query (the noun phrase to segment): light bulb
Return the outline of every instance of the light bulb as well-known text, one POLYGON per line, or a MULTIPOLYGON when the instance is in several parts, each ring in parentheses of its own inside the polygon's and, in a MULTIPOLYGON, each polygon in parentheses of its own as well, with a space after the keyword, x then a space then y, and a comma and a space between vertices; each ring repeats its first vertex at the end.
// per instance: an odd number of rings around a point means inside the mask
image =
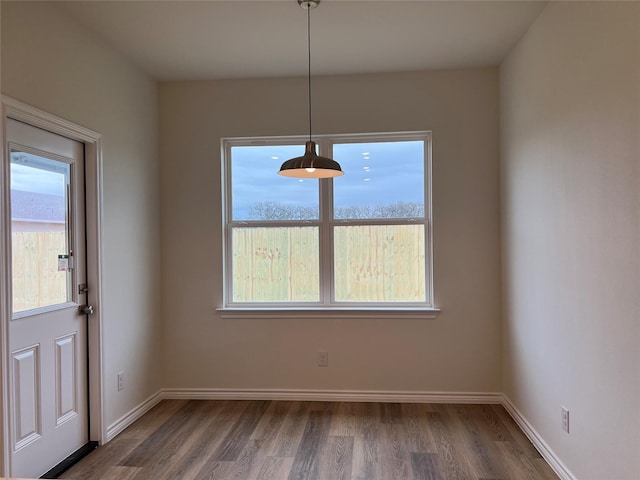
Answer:
POLYGON ((312 173, 315 172, 316 169, 314 168, 307 168, 305 169, 308 173, 312 173))

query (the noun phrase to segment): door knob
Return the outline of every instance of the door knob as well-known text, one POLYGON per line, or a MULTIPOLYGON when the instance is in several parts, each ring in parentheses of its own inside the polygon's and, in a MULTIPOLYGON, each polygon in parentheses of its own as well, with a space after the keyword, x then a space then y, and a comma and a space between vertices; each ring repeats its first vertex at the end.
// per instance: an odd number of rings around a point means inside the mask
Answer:
POLYGON ((91 305, 82 305, 78 307, 78 309, 79 313, 83 315, 90 315, 94 313, 94 307, 91 305))

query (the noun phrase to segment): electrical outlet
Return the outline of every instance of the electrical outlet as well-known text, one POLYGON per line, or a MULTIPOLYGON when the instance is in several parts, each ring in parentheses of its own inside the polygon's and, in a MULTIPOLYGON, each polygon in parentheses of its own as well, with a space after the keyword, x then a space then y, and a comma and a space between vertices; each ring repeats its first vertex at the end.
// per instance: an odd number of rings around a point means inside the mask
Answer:
POLYGON ((562 428, 565 432, 569 433, 569 411, 566 407, 562 406, 562 428))
POLYGON ((118 391, 120 391, 124 390, 125 384, 125 372, 123 371, 118 373, 117 374, 117 387, 118 391))
POLYGON ((318 366, 328 366, 328 361, 329 363, 328 356, 328 352, 324 351, 321 351, 317 352, 317 358, 318 366))

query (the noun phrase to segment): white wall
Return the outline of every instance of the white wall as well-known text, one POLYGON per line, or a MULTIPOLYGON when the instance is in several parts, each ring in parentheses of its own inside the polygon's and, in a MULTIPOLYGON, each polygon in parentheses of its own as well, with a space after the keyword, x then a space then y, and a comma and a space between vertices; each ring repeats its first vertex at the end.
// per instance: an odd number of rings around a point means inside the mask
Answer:
POLYGON ((103 306, 106 415, 106 425, 110 424, 161 388, 159 296, 160 281, 157 146, 157 93, 155 84, 53 5, 36 2, 1 2, 2 93, 101 133, 104 140, 104 249, 103 306), (126 371, 126 389, 117 393, 116 372, 126 371))
POLYGON ((221 319, 214 309, 222 304, 222 252, 221 248, 220 137, 306 134, 306 78, 166 83, 159 85, 163 261, 163 307, 165 326, 166 386, 173 388, 249 388, 479 392, 501 392, 498 157, 498 77, 496 68, 400 74, 314 78, 314 133, 343 133, 433 130, 435 302, 443 310, 436 320, 375 319, 221 319), (329 350, 330 367, 316 367, 316 350, 329 350))
POLYGON ((504 391, 577 479, 631 480, 640 478, 640 315, 639 300, 640 194, 640 3, 551 2, 500 68, 502 243, 503 247, 504 391), (561 430, 561 404, 570 409, 570 435, 561 430))

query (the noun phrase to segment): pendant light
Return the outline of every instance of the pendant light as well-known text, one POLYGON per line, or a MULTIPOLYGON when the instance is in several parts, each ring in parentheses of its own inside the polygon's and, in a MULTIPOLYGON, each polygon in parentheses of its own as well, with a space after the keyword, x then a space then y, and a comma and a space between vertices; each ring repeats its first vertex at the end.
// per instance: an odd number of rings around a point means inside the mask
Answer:
POLYGON ((311 88, 311 68, 310 23, 310 10, 317 7, 321 0, 297 0, 299 5, 303 8, 307 10, 307 32, 308 54, 308 102, 309 124, 309 139, 305 145, 305 152, 303 156, 293 158, 284 162, 281 167, 278 173, 284 176, 302 178, 328 178, 343 175, 340 165, 335 161, 331 159, 317 155, 316 150, 316 144, 312 139, 311 88))

